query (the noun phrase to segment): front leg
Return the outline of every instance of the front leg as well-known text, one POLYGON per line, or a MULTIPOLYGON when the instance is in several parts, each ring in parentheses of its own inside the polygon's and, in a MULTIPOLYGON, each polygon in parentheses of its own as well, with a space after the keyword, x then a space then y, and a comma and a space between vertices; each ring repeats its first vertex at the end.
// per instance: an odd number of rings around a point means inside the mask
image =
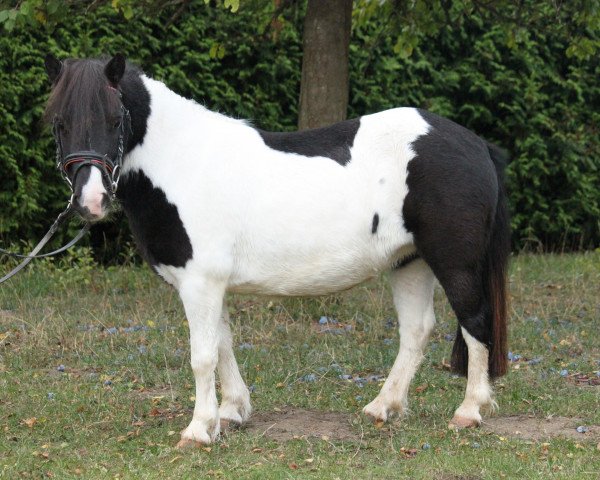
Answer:
POLYGON ((234 426, 238 426, 242 424, 247 420, 251 412, 250 397, 249 391, 239 371, 232 347, 232 336, 229 324, 229 316, 225 302, 223 305, 221 322, 219 324, 220 328, 218 371, 221 384, 222 400, 219 410, 220 423, 222 429, 230 425, 234 426))
POLYGON ((184 305, 190 332, 191 364, 195 379, 196 391, 193 417, 188 427, 182 431, 178 447, 208 444, 215 440, 220 433, 218 404, 215 389, 215 369, 218 360, 219 326, 225 289, 225 283, 206 278, 195 279, 181 282, 179 289, 179 293, 184 305))

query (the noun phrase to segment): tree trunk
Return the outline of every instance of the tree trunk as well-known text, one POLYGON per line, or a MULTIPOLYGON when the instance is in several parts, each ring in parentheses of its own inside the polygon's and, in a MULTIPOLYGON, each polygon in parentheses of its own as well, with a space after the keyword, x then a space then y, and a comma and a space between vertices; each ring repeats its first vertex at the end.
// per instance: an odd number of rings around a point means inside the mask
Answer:
POLYGON ((349 89, 348 61, 351 26, 352 0, 308 0, 307 13, 305 18, 303 40, 303 58, 298 128, 304 129, 324 126, 346 119, 349 89))

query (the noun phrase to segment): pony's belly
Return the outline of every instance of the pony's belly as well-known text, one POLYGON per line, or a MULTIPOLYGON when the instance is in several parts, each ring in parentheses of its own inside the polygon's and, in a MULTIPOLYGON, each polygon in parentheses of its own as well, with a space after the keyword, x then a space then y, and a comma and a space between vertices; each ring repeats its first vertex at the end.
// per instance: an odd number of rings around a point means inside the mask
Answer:
POLYGON ((408 245, 390 251, 363 248, 361 253, 349 251, 344 255, 339 250, 335 252, 324 252, 312 255, 284 256, 274 255, 269 262, 246 261, 243 265, 239 265, 229 279, 228 290, 232 292, 266 295, 299 296, 317 296, 346 290, 378 275, 383 271, 389 270, 398 259, 404 257, 413 247, 408 245))
POLYGON ((372 269, 368 272, 349 272, 342 269, 338 272, 314 270, 310 275, 303 273, 298 274, 291 270, 284 272, 275 272, 271 275, 266 275, 260 278, 234 281, 228 286, 228 291, 235 293, 282 296, 316 296, 329 294, 349 289, 377 275, 381 270, 372 269))

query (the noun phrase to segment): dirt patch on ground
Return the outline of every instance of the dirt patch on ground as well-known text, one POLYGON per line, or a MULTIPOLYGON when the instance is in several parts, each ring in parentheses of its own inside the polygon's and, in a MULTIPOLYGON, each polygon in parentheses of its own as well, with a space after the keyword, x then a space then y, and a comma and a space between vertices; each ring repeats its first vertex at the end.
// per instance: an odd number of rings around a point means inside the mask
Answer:
MULTIPOLYGON (((248 432, 282 442, 294 439, 313 437, 341 441, 359 441, 360 435, 352 426, 354 415, 345 413, 320 411, 292 408, 286 408, 278 411, 256 413, 252 415, 249 422, 244 427, 248 432)), ((587 425, 579 418, 559 417, 541 418, 526 416, 491 417, 485 420, 482 427, 483 431, 492 433, 502 436, 534 441, 541 441, 560 437, 578 441, 600 441, 600 425, 587 425), (579 432, 576 427, 582 427, 579 432)))
POLYGON ((495 417, 484 420, 483 429, 502 436, 513 437, 536 441, 559 437, 582 441, 589 440, 600 440, 600 426, 596 425, 587 425, 577 418, 561 417, 540 418, 525 416, 509 416, 505 417, 495 417), (576 428, 583 427, 580 433, 576 428))
POLYGON ((277 441, 286 441, 298 438, 318 437, 328 440, 349 440, 356 441, 360 438, 351 426, 353 415, 342 413, 289 408, 276 412, 264 412, 253 414, 245 427, 246 430, 260 436, 264 436, 277 441))

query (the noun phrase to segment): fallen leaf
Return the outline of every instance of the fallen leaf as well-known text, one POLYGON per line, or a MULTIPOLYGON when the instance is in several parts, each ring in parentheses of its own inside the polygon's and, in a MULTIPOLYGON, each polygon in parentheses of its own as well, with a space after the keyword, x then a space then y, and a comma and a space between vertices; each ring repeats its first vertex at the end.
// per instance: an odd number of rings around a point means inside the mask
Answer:
POLYGON ((25 419, 21 422, 24 424, 28 427, 31 428, 37 423, 37 418, 35 417, 30 417, 32 418, 25 419))
POLYGON ((422 392, 428 388, 428 384, 426 383, 416 387, 415 390, 417 393, 421 393, 422 392))
POLYGON ((289 468, 293 470, 297 470, 298 469, 298 465, 295 463, 290 463, 289 466, 289 468))
POLYGON ((407 458, 412 458, 416 456, 418 452, 418 450, 413 448, 412 449, 408 449, 404 447, 403 446, 400 450, 401 453, 407 458))

